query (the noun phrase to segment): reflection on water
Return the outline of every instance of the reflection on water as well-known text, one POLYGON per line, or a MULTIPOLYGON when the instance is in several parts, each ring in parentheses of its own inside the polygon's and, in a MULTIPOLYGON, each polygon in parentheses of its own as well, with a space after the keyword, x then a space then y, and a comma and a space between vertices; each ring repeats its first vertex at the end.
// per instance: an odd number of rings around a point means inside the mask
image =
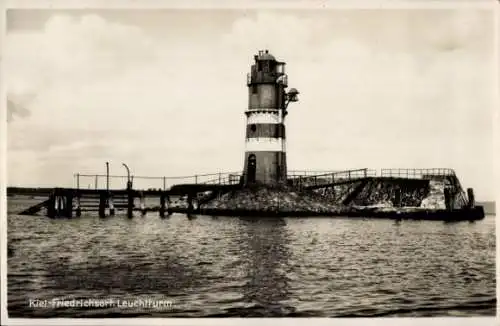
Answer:
POLYGON ((260 313, 262 316, 275 315, 285 315, 294 311, 294 308, 283 303, 289 299, 288 279, 287 274, 289 268, 288 261, 289 257, 288 244, 288 237, 286 229, 286 221, 283 219, 264 218, 260 219, 243 219, 242 217, 240 226, 241 230, 240 234, 241 240, 240 253, 244 268, 248 271, 245 277, 246 283, 242 288, 244 301, 255 304, 252 314, 260 313))
POLYGON ((280 219, 265 218, 259 219, 199 216, 193 220, 176 214, 164 220, 152 214, 130 220, 120 215, 106 219, 88 216, 70 220, 51 220, 44 217, 17 216, 11 212, 8 217, 9 248, 11 252, 8 258, 8 308, 11 317, 166 316, 395 316, 494 315, 496 305, 494 216, 475 223, 447 223, 424 221, 401 221, 338 218, 280 219), (174 306, 168 309, 103 307, 99 308, 77 308, 29 307, 29 299, 48 300, 63 297, 69 298, 160 299, 171 300, 174 306))

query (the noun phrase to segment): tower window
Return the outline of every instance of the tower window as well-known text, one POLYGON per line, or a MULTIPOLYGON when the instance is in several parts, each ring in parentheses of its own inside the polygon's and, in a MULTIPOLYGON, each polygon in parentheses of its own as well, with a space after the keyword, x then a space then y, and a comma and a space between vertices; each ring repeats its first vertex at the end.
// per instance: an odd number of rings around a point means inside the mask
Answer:
POLYGON ((257 85, 252 85, 252 94, 257 94, 258 90, 257 85))
POLYGON ((250 127, 251 131, 254 132, 256 131, 256 125, 254 124, 253 123, 250 127))

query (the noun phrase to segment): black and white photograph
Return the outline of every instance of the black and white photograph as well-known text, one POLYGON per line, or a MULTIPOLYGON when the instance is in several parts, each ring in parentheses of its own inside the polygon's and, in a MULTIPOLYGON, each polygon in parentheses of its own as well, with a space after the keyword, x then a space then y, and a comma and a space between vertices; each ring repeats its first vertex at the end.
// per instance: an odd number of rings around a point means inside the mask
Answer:
POLYGON ((443 316, 445 325, 466 316, 461 325, 495 323, 497 309, 496 256, 496 207, 498 167, 495 133, 498 116, 498 11, 493 2, 416 1, 407 6, 374 5, 336 6, 327 2, 296 5, 292 2, 240 1, 204 5, 190 1, 144 7, 124 1, 122 6, 37 6, 7 7, 4 12, 5 30, 2 43, 2 158, 1 209, 2 249, 2 317, 8 326, 22 320, 29 325, 59 319, 58 325, 70 325, 75 319, 95 325, 121 318, 175 320, 209 318, 214 326, 233 319, 234 324, 254 318, 295 318, 283 324, 312 323, 317 319, 366 320, 366 324, 388 319, 396 326, 403 317, 417 325, 443 316))

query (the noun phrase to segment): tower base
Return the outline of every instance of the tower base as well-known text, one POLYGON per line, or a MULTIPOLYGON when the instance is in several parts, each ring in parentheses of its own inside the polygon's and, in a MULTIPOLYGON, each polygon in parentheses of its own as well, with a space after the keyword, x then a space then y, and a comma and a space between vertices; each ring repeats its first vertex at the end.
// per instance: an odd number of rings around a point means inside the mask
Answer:
POLYGON ((266 151, 259 151, 255 152, 246 152, 245 162, 243 175, 244 185, 260 184, 265 185, 274 185, 282 183, 286 183, 287 177, 286 156, 286 152, 266 151))

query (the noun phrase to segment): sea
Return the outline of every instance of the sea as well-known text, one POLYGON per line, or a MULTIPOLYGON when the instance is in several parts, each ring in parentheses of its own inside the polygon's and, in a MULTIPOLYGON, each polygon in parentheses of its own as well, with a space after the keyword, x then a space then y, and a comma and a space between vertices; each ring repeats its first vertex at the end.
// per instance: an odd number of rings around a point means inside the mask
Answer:
POLYGON ((38 200, 8 197, 8 315, 14 317, 238 317, 349 317, 496 316, 495 241, 495 216, 489 214, 484 220, 473 222, 403 221, 363 218, 262 218, 187 216, 178 213, 162 220, 156 212, 128 219, 123 212, 104 219, 91 215, 70 219, 50 219, 44 216, 23 216, 15 214, 38 200))

